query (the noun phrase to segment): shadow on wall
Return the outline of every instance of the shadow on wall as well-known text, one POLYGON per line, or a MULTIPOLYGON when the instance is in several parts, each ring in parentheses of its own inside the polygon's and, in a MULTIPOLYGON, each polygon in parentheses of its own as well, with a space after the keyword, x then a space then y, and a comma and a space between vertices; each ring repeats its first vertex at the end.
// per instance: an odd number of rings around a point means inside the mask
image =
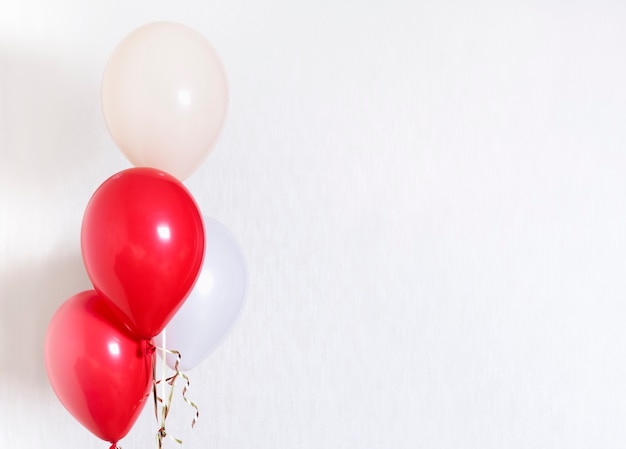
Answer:
MULTIPOLYGON (((15 45, 7 48, 6 43, 0 42, 0 99, 0 152, 2 159, 0 166, 0 270, 0 380, 30 388, 48 387, 43 358, 43 344, 48 323, 58 306, 71 295, 91 287, 78 249, 72 251, 60 241, 54 251, 37 252, 37 242, 60 238, 68 226, 64 221, 68 219, 68 199, 76 195, 76 187, 88 179, 85 170, 94 159, 94 141, 101 135, 102 119, 99 109, 99 81, 84 75, 77 57, 43 42, 40 49, 15 45)), ((85 197, 76 198, 76 207, 81 207, 85 197)))
POLYGON ((48 381, 45 372, 43 351, 46 331, 49 322, 57 308, 69 297, 84 290, 92 288, 84 268, 80 253, 41 261, 37 265, 26 264, 16 267, 9 272, 0 273, 0 371, 2 379, 10 378, 12 384, 24 384, 29 387, 46 387, 48 381))

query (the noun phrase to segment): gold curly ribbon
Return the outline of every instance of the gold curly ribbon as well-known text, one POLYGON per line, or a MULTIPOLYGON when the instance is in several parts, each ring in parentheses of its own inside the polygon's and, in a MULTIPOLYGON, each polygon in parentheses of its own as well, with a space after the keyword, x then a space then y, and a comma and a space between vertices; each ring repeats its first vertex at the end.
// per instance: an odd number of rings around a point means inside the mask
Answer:
MULTIPOLYGON (((185 382, 185 384, 182 390, 182 396, 184 401, 191 407, 195 410, 195 415, 192 420, 191 427, 193 428, 197 422, 199 418, 199 409, 197 405, 192 401, 188 399, 186 394, 190 386, 190 381, 188 376, 184 373, 179 370, 179 367, 182 357, 179 351, 175 350, 165 350, 169 353, 176 356, 176 360, 174 369, 175 371, 175 375, 167 379, 168 383, 173 386, 177 377, 181 377, 185 382)), ((172 392, 170 392, 171 397, 172 392)))
MULTIPOLYGON (((154 346, 154 348, 162 351, 163 359, 163 372, 162 379, 157 380, 156 367, 156 356, 153 360, 153 392, 155 412, 155 417, 159 423, 159 401, 162 405, 161 410, 160 427, 156 435, 158 446, 159 449, 163 449, 163 440, 169 436, 175 443, 182 444, 182 440, 167 434, 165 424, 168 415, 171 407, 176 380, 180 377, 186 382, 181 393, 184 401, 195 410, 195 415, 192 421, 191 426, 193 429, 199 417, 199 409, 197 405, 187 397, 187 392, 190 386, 190 381, 187 375, 181 372, 179 367, 182 357, 179 351, 154 346), (171 377, 166 377, 165 372, 165 360, 166 354, 171 354, 176 356, 176 360, 174 368, 175 373, 171 377), (157 389, 157 384, 162 384, 162 394, 163 398, 158 396, 157 389), (166 401, 165 399, 166 392, 166 384, 170 386, 166 401)), ((163 338, 164 343, 166 338, 163 338)))

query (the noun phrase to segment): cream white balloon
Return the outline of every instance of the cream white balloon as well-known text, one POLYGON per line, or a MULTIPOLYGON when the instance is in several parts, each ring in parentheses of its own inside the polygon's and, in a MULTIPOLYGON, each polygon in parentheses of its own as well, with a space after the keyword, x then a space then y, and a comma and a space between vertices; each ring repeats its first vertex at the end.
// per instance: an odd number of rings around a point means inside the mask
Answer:
POLYGON ((170 173, 181 180, 187 178, 202 162, 214 145, 224 121, 228 100, 226 76, 221 61, 215 50, 200 33, 187 26, 171 22, 155 22, 140 27, 124 38, 113 51, 104 71, 101 96, 104 118, 110 133, 116 144, 133 165, 157 168, 170 173))
MULTIPOLYGON (((156 345, 162 348, 164 341, 167 348, 179 351, 181 355, 180 369, 184 372, 195 367, 213 352, 232 329, 244 306, 247 283, 247 273, 245 261, 241 249, 233 236, 225 226, 215 220, 205 216, 205 253, 202 267, 197 281, 189 296, 166 327, 164 331, 155 338, 156 345)), ((167 363, 171 368, 175 367, 176 358, 168 354, 167 363)))

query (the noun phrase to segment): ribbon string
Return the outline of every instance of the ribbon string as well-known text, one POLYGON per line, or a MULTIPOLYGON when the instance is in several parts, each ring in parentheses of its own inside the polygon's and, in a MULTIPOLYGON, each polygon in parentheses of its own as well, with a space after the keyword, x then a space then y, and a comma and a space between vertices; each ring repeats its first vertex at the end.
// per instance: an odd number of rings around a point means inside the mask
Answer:
MULTIPOLYGON (((174 376, 173 376, 168 379, 168 383, 173 387, 177 377, 181 377, 186 382, 182 390, 182 396, 185 402, 191 407, 195 410, 195 415, 192 420, 191 427, 193 428, 197 422, 199 418, 199 409, 197 405, 192 401, 188 399, 186 394, 190 386, 190 381, 188 376, 184 373, 179 370, 179 367, 182 357, 179 351, 173 350, 168 350, 169 353, 176 356, 176 360, 174 368, 175 372, 174 376)), ((171 397, 172 392, 170 392, 171 397)))
POLYGON ((174 374, 166 379, 164 370, 163 379, 157 380, 156 372, 157 370, 156 361, 156 356, 153 360, 153 386, 152 390, 154 399, 155 417, 160 424, 160 428, 157 432, 156 437, 159 449, 163 449, 163 441, 168 437, 178 444, 182 444, 182 440, 172 436, 167 433, 165 423, 171 409, 176 381, 180 377, 185 381, 182 391, 182 396, 184 401, 196 411, 190 427, 194 427, 199 418, 199 409, 197 405, 187 397, 187 392, 190 386, 190 381, 188 376, 180 371, 179 367, 182 356, 179 351, 154 346, 155 350, 159 350, 163 352, 164 357, 162 362, 165 366, 165 354, 170 354, 176 356, 176 361, 174 367, 174 374), (158 397, 158 384, 162 384, 162 397, 158 397), (166 383, 170 388, 166 399, 166 383), (159 403, 161 403, 161 416, 159 420, 159 403))

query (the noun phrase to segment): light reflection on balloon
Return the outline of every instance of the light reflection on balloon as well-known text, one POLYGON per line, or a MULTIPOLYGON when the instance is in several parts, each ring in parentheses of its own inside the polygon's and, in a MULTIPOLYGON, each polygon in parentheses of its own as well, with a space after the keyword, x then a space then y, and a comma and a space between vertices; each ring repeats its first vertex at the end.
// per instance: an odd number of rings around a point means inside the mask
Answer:
POLYGON ((117 342, 109 342, 108 345, 109 353, 113 356, 119 356, 120 354, 120 350, 119 343, 117 342))

